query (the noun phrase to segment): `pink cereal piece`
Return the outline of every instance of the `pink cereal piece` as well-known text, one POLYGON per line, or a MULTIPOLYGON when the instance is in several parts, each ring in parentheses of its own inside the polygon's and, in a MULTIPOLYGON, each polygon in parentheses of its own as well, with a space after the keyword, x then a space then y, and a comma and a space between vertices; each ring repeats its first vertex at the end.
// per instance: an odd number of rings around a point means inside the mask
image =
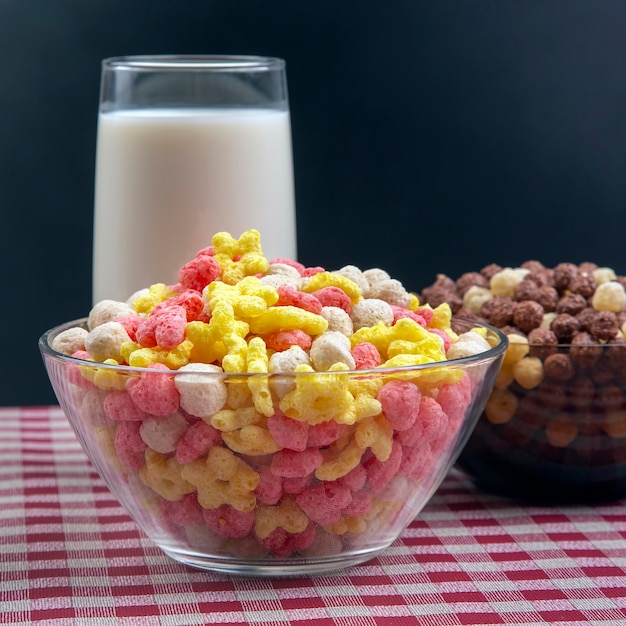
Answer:
POLYGON ((267 419, 267 427, 274 440, 281 446, 288 449, 298 451, 304 451, 307 447, 307 442, 309 434, 309 426, 306 422, 302 422, 292 419, 278 411, 267 419))
POLYGON ((302 277, 310 277, 315 275, 319 273, 325 272, 325 268, 324 268, 320 266, 314 266, 312 267, 305 267, 301 274, 302 277))
POLYGON ((126 392, 120 391, 113 391, 108 393, 103 403, 103 409, 108 418, 115 421, 141 421, 149 415, 137 407, 126 392))
POLYGON ((402 460, 398 472, 415 480, 418 480, 424 477, 431 471, 437 460, 437 456, 433 452, 429 444, 425 442, 413 447, 403 446, 402 451, 402 460))
POLYGON ((409 381, 399 380, 391 380, 382 386, 378 393, 377 398, 381 404, 382 410, 387 420, 396 431, 403 431, 408 429, 415 423, 419 410, 421 397, 421 393, 418 387, 413 383, 409 381))
POLYGON ((282 479, 283 491, 284 493, 296 495, 300 493, 313 482, 314 474, 310 474, 302 477, 296 477, 284 478, 282 479))
POLYGON ((438 336, 443 340, 444 347, 443 349, 445 353, 452 344, 452 338, 445 332, 439 329, 435 328, 428 328, 429 332, 438 336))
POLYGON ((152 415, 169 415, 178 409, 180 397, 172 377, 162 373, 171 371, 165 365, 158 363, 148 365, 149 369, 158 371, 143 373, 140 377, 129 379, 126 384, 126 388, 131 398, 138 408, 152 415))
POLYGON ((362 465, 358 465, 346 474, 338 479, 337 482, 348 487, 351 491, 355 492, 360 490, 364 486, 367 479, 367 471, 362 465))
POLYGON ((170 350, 176 347, 185 340, 186 335, 187 315, 185 308, 177 305, 173 305, 157 312, 154 317, 156 317, 155 336, 158 346, 166 350, 170 350))
MULTIPOLYGON (((411 319, 423 327, 426 327, 428 324, 425 317, 419 312, 412 311, 403 307, 395 305, 391 305, 392 310, 394 315, 393 324, 394 324, 400 319, 406 318, 411 319)), ((430 317, 432 320, 432 315, 430 317)))
POLYGON ((302 451, 295 451, 286 449, 276 452, 273 456, 270 466, 272 473, 279 476, 287 478, 298 478, 310 475, 315 469, 321 465, 324 459, 320 450, 316 448, 308 448, 302 451))
POLYGON ((210 245, 198 251, 196 255, 197 256, 205 255, 210 256, 214 256, 215 254, 215 249, 213 245, 210 245))
POLYGON ((200 292, 210 283, 217 279, 221 274, 221 267, 214 257, 209 254, 203 254, 201 250, 196 257, 181 267, 178 273, 178 279, 181 285, 187 289, 193 289, 200 292))
MULTIPOLYGON (((79 366, 75 364, 68 364, 66 368, 66 376, 68 382, 86 390, 97 388, 91 381, 84 377, 79 366)), ((74 358, 88 361, 92 361, 92 360, 88 352, 84 350, 79 350, 70 355, 74 358)))
POLYGON ((256 498, 266 504, 273 505, 278 503, 283 493, 283 481, 281 477, 273 474, 268 466, 261 466, 255 469, 259 475, 260 479, 255 491, 256 498))
POLYGON ((117 423, 114 441, 114 446, 118 459, 122 466, 132 469, 139 469, 144 463, 144 452, 147 447, 140 435, 140 422, 130 422, 122 421, 117 423))
POLYGON ((213 446, 221 443, 221 433, 217 429, 201 420, 196 420, 181 437, 176 447, 176 458, 179 463, 184 464, 191 462, 207 453, 213 446))
POLYGON ((254 524, 255 515, 254 511, 246 512, 240 511, 227 504, 225 504, 213 509, 203 509, 202 514, 207 526, 215 532, 225 537, 232 538, 242 538, 247 536, 250 532, 254 524))
POLYGON ((352 493, 349 488, 336 482, 321 482, 306 488, 301 493, 296 496, 296 502, 311 520, 323 526, 329 525, 335 523, 341 519, 342 510, 349 505, 352 499, 352 493))
POLYGON ((350 313, 351 309, 351 299, 343 290, 335 286, 328 286, 313 292, 312 295, 316 297, 323 306, 332 306, 343 309, 345 312, 350 313))
POLYGON ((314 295, 302 292, 289 285, 280 285, 277 289, 279 298, 275 306, 294 306, 315 314, 320 314, 322 309, 322 304, 314 295))
POLYGON ((364 515, 370 511, 372 504, 372 500, 368 490, 366 489, 362 489, 352 493, 352 499, 349 505, 343 509, 342 514, 353 517, 364 515))
POLYGON ((305 549, 312 544, 316 536, 316 528, 314 523, 310 522, 304 530, 298 533, 290 533, 279 527, 277 528, 264 539, 259 539, 259 542, 276 557, 281 558, 287 557, 294 553, 305 549))
POLYGON ((312 343, 312 338, 306 333, 300 329, 294 329, 292 330, 281 330, 271 333, 264 337, 267 348, 279 352, 287 350, 292 346, 297 345, 307 352, 310 348, 312 343))
POLYGON ((279 264, 287 265, 292 267, 296 269, 301 275, 305 269, 304 265, 294 260, 286 258, 279 257, 272 259, 269 263, 270 265, 279 264))
POLYGON ((372 491, 377 494, 381 493, 398 472, 402 459, 402 446, 399 441, 394 440, 389 458, 383 462, 380 461, 375 457, 370 458, 367 463, 368 482, 372 491))
POLYGON ((133 315, 129 316, 125 316, 118 318, 115 320, 123 326, 132 341, 136 341, 136 335, 137 329, 141 323, 145 318, 139 315, 133 315))
POLYGON ((328 421, 313 425, 309 427, 307 443, 307 447, 318 448, 327 446, 341 438, 344 434, 347 428, 345 424, 338 423, 333 420, 328 420, 328 421))
POLYGON ((371 342, 362 342, 356 345, 355 345, 351 352, 353 358, 355 362, 355 367, 357 370, 366 369, 372 369, 378 367, 381 362, 381 357, 377 348, 371 342))
POLYGON ((463 418, 466 410, 471 400, 471 381, 467 373, 464 373, 464 377, 456 383, 446 384, 442 386, 437 395, 437 400, 445 412, 453 423, 459 423, 463 418))
POLYGON ((430 445, 434 444, 448 428, 448 424, 449 418, 437 400, 428 396, 421 396, 417 419, 412 427, 397 434, 397 438, 403 446, 417 446, 424 442, 430 445))
POLYGON ((155 306, 151 313, 153 315, 163 309, 173 306, 180 306, 185 310, 186 318, 188 322, 197 320, 204 308, 204 302, 200 293, 192 289, 184 289, 182 292, 155 306))
POLYGON ((161 514, 165 521, 176 527, 182 527, 204 523, 204 519, 202 513, 202 509, 197 500, 197 496, 194 492, 185 496, 179 501, 173 501, 163 500, 160 507, 161 514))

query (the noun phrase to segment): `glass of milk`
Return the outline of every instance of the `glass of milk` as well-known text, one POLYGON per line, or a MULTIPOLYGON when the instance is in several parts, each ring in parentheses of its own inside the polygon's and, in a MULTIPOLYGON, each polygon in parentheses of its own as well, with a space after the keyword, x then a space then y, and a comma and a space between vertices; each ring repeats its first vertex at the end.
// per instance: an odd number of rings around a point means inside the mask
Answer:
POLYGON ((296 257, 296 228, 290 120, 284 60, 276 58, 233 56, 139 56, 104 59, 102 67, 96 162, 93 273, 93 302, 110 299, 124 301, 136 291, 157 282, 177 283, 177 269, 209 244, 214 233, 227 230, 234 238, 252 227, 261 233, 265 257, 296 257))

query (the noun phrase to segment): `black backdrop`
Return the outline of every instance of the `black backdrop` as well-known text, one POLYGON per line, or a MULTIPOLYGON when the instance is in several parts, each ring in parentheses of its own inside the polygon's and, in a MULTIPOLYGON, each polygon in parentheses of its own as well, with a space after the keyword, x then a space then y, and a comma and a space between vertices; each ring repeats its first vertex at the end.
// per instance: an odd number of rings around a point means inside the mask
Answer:
POLYGON ((623 239, 626 228, 626 2, 619 0, 395 0, 380 2, 211 0, 0 0, 0 258, 2 269, 0 405, 30 405, 54 402, 37 349, 37 338, 46 328, 86 314, 90 305, 93 178, 100 60, 107 56, 156 53, 217 53, 277 55, 287 60, 293 131, 300 261, 333 268, 349 263, 383 267, 416 290, 431 282, 439 271, 454 275, 494 262, 513 266, 533 257, 547 263, 590 260, 626 273, 623 239))

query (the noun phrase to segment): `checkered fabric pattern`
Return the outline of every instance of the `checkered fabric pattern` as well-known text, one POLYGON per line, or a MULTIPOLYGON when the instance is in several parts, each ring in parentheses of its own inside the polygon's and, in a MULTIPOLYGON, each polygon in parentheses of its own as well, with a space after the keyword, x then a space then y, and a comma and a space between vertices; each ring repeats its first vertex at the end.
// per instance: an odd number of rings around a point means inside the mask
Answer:
POLYGON ((193 570, 166 558, 136 527, 110 494, 89 463, 58 407, 0 408, 0 624, 90 625, 107 626, 122 624, 144 626, 212 624, 381 626, 510 624, 541 625, 626 624, 626 503, 554 508, 527 507, 478 492, 464 475, 454 469, 426 508, 383 557, 332 575, 282 579, 249 579, 193 570))

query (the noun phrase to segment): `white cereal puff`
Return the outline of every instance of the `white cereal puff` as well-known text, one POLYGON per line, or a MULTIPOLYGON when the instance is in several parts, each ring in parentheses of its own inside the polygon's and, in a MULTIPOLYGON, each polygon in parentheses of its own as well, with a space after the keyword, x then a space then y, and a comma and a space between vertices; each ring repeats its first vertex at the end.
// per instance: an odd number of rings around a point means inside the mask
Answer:
POLYGON ((591 303, 593 308, 597 311, 608 311, 616 313, 622 311, 626 306, 626 292, 624 288, 619 282, 613 281, 608 281, 598 285, 592 297, 591 303))
POLYGON ((335 331, 340 332, 348 337, 352 336, 354 329, 352 320, 349 314, 343 309, 339 307, 327 306, 322 308, 320 315, 328 321, 328 326, 327 331, 335 331))
POLYGON ((390 278, 385 280, 380 280, 371 285, 369 291, 369 298, 383 300, 389 304, 405 308, 409 306, 411 302, 411 296, 399 280, 390 278))
POLYGON ((88 327, 90 331, 99 326, 107 322, 113 321, 119 317, 134 316, 138 314, 128 303, 111 300, 103 300, 94 305, 89 314, 88 321, 88 327))
POLYGON ((388 272, 382 269, 378 268, 371 268, 364 271, 363 274, 370 286, 378 282, 385 280, 389 280, 391 277, 388 272))
POLYGON ((226 403, 228 394, 224 380, 225 376, 219 376, 223 371, 219 366, 202 363, 189 363, 179 368, 174 380, 175 385, 180 395, 180 404, 183 409, 193 416, 201 417, 209 417, 223 408, 226 403))
POLYGON ((58 352, 69 356, 79 350, 84 350, 85 346, 84 341, 88 334, 86 329, 79 327, 75 327, 66 330, 58 334, 51 343, 52 349, 58 352))
POLYGON ((325 371, 329 370, 331 366, 337 363, 343 363, 351 370, 355 369, 356 365, 351 353, 351 344, 350 339, 340 332, 333 331, 329 332, 327 331, 315 339, 311 346, 310 355, 314 368, 318 371, 325 371))
MULTIPOLYGON (((268 368, 269 372, 290 374, 294 372, 299 365, 310 365, 310 358, 306 351, 299 346, 294 345, 287 350, 273 353, 269 360, 268 368)), ((295 388, 295 382, 287 377, 276 377, 272 376, 270 379, 270 386, 274 394, 280 398, 284 396, 295 388)))
POLYGON ((110 321, 98 325, 86 335, 84 343, 85 348, 89 354, 95 361, 102 362, 108 359, 112 359, 120 363, 123 361, 120 352, 122 344, 132 341, 123 325, 114 321, 110 321))
POLYGON ((460 335, 455 343, 452 344, 448 349, 446 356, 448 360, 467 357, 482 353, 490 349, 490 345, 487 340, 477 333, 475 332, 469 331, 460 335))
POLYGON ((490 280, 490 288, 494 296, 507 296, 512 297, 514 296, 515 288, 530 272, 530 270, 523 268, 508 268, 508 267, 501 270, 492 276, 490 280))
POLYGON ((150 417, 142 421, 139 431, 140 436, 149 448, 163 454, 174 452, 181 437, 186 431, 189 425, 185 417, 179 413, 174 413, 166 416, 150 417))
POLYGON ((357 267, 353 265, 347 265, 333 272, 334 273, 340 275, 353 281, 360 288, 363 297, 368 297, 370 283, 362 271, 357 267))
POLYGON ((374 326, 381 321, 388 326, 392 325, 394 321, 394 314, 391 305, 383 299, 369 298, 360 301, 352 307, 350 315, 353 325, 355 331, 361 328, 374 326))

